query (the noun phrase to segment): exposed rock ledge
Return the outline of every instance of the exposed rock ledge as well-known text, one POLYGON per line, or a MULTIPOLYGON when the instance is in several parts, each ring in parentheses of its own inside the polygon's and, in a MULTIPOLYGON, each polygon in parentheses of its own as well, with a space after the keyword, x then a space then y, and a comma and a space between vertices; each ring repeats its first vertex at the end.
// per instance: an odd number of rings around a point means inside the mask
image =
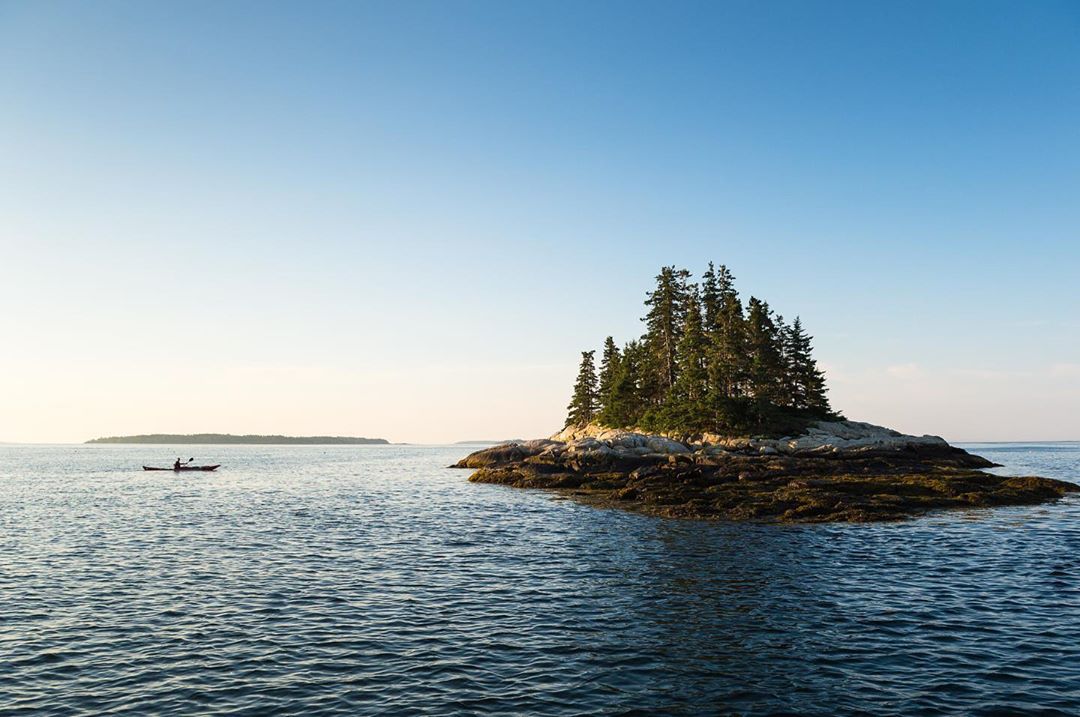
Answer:
POLYGON ((668 517, 796 522, 892 520, 936 509, 1031 504, 1053 501, 1080 487, 1063 481, 1031 477, 1000 477, 977 470, 995 465, 933 436, 912 436, 865 423, 844 421, 815 423, 803 435, 778 439, 738 438, 706 435, 689 442, 668 436, 607 429, 595 425, 566 429, 548 439, 506 443, 472 453, 453 467, 477 469, 469 480, 528 488, 557 489, 590 504, 625 508, 668 517))

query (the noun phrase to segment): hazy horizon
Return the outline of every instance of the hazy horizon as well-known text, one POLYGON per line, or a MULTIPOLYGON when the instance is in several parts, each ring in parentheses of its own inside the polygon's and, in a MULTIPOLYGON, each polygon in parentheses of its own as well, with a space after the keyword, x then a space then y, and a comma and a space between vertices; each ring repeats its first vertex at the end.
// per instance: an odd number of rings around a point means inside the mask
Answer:
POLYGON ((550 435, 562 426, 580 351, 641 334, 642 301, 659 267, 676 263, 699 275, 709 260, 729 266, 743 298, 762 296, 783 316, 800 315, 826 373, 833 407, 850 418, 959 442, 1080 440, 1080 124, 1080 9, 1073 3, 964 2, 892 8, 853 2, 752 4, 520 3, 254 4, 101 2, 92 4, 0 2, 0 155, 0 442, 78 442, 97 437, 146 433, 237 433, 364 436, 419 443, 550 435))

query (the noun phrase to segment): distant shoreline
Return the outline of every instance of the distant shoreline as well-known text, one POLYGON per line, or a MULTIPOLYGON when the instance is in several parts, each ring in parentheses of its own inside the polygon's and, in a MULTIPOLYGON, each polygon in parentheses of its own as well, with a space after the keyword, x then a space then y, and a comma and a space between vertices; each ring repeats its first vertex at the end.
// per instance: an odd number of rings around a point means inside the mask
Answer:
POLYGON ((146 434, 97 438, 86 441, 87 444, 133 444, 236 445, 389 445, 389 440, 379 438, 332 436, 304 436, 258 435, 251 434, 241 435, 208 433, 206 434, 146 434))

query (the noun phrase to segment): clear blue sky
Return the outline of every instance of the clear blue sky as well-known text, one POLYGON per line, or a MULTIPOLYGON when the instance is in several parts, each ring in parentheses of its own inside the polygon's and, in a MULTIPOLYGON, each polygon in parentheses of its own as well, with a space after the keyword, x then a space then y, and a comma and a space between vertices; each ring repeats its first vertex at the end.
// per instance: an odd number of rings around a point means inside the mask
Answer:
POLYGON ((579 351, 639 334, 642 295, 659 265, 675 263, 699 272, 710 259, 730 266, 744 296, 758 295, 787 317, 800 313, 829 372, 833 403, 850 417, 958 439, 1080 439, 1080 4, 1073 2, 408 3, 0 2, 0 440, 67 441, 111 433, 202 430, 381 435, 401 442, 540 435, 560 428, 579 351))

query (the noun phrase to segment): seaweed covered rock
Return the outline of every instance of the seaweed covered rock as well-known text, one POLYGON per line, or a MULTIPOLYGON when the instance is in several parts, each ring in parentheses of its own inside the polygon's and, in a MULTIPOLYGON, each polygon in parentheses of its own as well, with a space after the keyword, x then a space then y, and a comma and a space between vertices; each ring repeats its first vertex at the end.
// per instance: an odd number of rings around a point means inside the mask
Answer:
POLYGON ((803 435, 776 439, 700 436, 693 440, 592 426, 568 429, 548 439, 508 443, 477 451, 453 466, 476 469, 470 480, 526 488, 557 489, 592 504, 625 508, 668 517, 796 522, 892 520, 937 509, 1032 504, 1055 500, 1080 487, 1066 482, 1041 478, 997 476, 977 470, 995 465, 933 436, 910 436, 869 424, 840 421, 813 424, 803 435))

